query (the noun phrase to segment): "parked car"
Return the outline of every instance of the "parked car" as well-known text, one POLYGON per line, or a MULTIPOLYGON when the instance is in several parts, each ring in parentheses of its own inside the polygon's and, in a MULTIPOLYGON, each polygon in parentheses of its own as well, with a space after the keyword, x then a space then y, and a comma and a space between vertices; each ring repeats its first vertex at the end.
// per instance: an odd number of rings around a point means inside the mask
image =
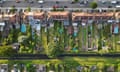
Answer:
POLYGON ((59 8, 59 6, 58 5, 54 5, 53 8, 59 8))
POLYGON ((64 8, 68 8, 68 6, 64 6, 64 8))
POLYGON ((108 8, 112 8, 112 6, 108 6, 108 8))
POLYGON ((59 1, 56 1, 56 4, 59 4, 59 1))
POLYGON ((44 0, 38 0, 39 5, 40 4, 43 4, 44 2, 44 0))
POLYGON ((43 8, 42 4, 41 6, 40 4, 40 8, 43 8))
POLYGON ((105 4, 107 2, 103 0, 103 1, 100 2, 103 4, 105 4))
POLYGON ((34 1, 29 1, 29 3, 34 3, 34 1))
POLYGON ((81 1, 78 3, 83 4, 87 4, 89 2, 87 1, 81 1))
POLYGON ((18 0, 16 0, 16 3, 20 3, 20 1, 18 0))
POLYGON ((84 4, 84 1, 81 1, 78 3, 83 4, 84 4))
POLYGON ((72 1, 71 4, 74 4, 76 2, 72 1))
POLYGON ((113 0, 111 2, 111 4, 118 4, 120 2, 113 0))

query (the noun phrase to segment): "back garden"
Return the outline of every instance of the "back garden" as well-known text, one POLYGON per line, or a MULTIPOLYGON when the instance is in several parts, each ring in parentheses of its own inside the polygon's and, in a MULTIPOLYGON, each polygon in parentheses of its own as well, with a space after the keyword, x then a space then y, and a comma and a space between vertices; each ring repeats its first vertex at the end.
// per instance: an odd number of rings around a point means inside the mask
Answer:
POLYGON ((45 26, 41 26, 41 29, 38 35, 38 32, 34 30, 34 33, 33 30, 29 24, 23 25, 23 28, 25 28, 21 30, 20 28, 16 29, 11 29, 10 32, 6 38, 2 37, 2 31, 1 34, 1 43, 2 41, 0 48, 1 53, 2 53, 6 50, 11 50, 12 53, 9 54, 11 54, 16 52, 20 54, 40 54, 48 54, 46 55, 53 57, 51 56, 56 56, 60 54, 71 54, 88 53, 101 53, 99 54, 108 53, 116 53, 120 52, 120 45, 119 40, 120 42, 120 35, 119 30, 118 28, 118 33, 113 33, 115 32, 113 26, 110 24, 104 24, 106 23, 100 24, 95 24, 93 23, 92 25, 88 24, 84 26, 80 25, 75 26, 77 27, 72 26, 74 25, 64 26, 62 22, 56 21, 54 21, 53 25, 45 26), (14 49, 11 49, 15 47, 15 51, 14 49), (4 47, 4 51, 3 49, 4 47))

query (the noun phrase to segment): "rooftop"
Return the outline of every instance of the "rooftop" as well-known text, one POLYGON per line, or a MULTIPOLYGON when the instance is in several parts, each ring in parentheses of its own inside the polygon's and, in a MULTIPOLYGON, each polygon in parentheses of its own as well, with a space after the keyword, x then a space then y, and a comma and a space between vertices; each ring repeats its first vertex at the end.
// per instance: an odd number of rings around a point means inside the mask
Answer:
POLYGON ((114 13, 112 12, 108 12, 96 13, 89 13, 85 12, 87 13, 83 12, 73 12, 72 15, 73 20, 75 17, 79 17, 83 16, 86 17, 84 16, 88 17, 92 16, 90 17, 94 16, 98 16, 103 17, 108 16, 113 17, 114 13))
POLYGON ((120 12, 116 12, 115 16, 116 18, 120 18, 120 12))
POLYGON ((0 14, 0 18, 5 17, 12 17, 16 15, 17 14, 2 14, 4 15, 0 14))
POLYGON ((70 13, 67 11, 62 11, 64 12, 58 11, 56 12, 48 12, 48 15, 68 15, 70 13))
POLYGON ((72 15, 75 16, 113 16, 115 14, 112 12, 108 12, 96 13, 89 13, 85 12, 87 13, 83 12, 73 12, 72 15))
POLYGON ((64 11, 60 12, 62 11, 59 11, 55 12, 48 12, 48 18, 50 18, 52 16, 68 16, 69 14, 69 12, 68 11, 64 11))
POLYGON ((44 14, 44 12, 40 12, 34 11, 36 12, 24 12, 24 15, 27 16, 32 15, 36 16, 40 16, 44 14))

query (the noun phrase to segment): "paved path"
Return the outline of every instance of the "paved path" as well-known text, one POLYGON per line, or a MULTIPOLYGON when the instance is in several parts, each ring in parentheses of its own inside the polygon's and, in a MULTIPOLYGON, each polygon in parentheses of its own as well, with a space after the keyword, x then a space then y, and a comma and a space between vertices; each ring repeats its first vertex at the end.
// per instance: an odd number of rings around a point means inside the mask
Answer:
MULTIPOLYGON (((28 60, 41 59, 52 59, 54 58, 49 58, 47 55, 43 54, 24 54, 20 55, 16 55, 12 57, 8 58, 9 57, 0 57, 0 59, 4 59, 15 60, 28 60)), ((116 57, 120 58, 120 54, 102 54, 104 55, 96 54, 62 54, 60 55, 56 58, 61 59, 65 57, 109 57, 113 58, 116 57)))

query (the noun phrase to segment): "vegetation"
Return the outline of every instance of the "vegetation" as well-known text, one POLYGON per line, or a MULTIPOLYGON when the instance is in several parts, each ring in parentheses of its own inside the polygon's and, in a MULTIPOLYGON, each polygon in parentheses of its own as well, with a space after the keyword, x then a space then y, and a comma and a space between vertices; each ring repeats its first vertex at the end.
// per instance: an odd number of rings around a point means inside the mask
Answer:
POLYGON ((7 37, 5 38, 2 37, 1 40, 3 46, 7 45, 11 45, 15 43, 20 43, 20 47, 18 51, 18 53, 25 54, 25 53, 32 54, 45 54, 49 56, 50 57, 56 57, 60 55, 61 54, 72 54, 89 53, 101 53, 99 54, 108 53, 120 52, 120 45, 118 43, 120 35, 118 34, 112 34, 110 29, 111 25, 109 24, 104 24, 106 23, 101 24, 102 26, 97 25, 99 24, 92 23, 92 25, 88 24, 89 25, 83 26, 79 25, 78 28, 78 32, 74 32, 74 27, 72 26, 65 27, 63 23, 64 22, 57 21, 53 21, 54 23, 53 27, 45 28, 47 27, 41 27, 40 33, 38 35, 37 31, 32 31, 32 29, 30 25, 28 24, 26 24, 26 32, 22 33, 21 31, 20 33, 20 29, 11 29, 7 37), (87 50, 89 49, 86 47, 90 47, 88 48, 93 50, 89 50, 87 50), (96 49, 94 50, 92 49, 96 49), (22 41, 19 41, 20 40, 22 41))
MULTIPOLYGON (((91 57, 87 58, 89 57, 66 57, 62 59, 58 59, 44 60, 21 60, 23 61, 17 60, 0 60, 0 64, 2 63, 6 63, 10 64, 10 68, 11 67, 15 64, 19 64, 16 66, 22 65, 20 64, 24 64, 24 65, 29 72, 35 72, 36 67, 33 66, 35 65, 39 65, 37 64, 44 65, 45 65, 47 69, 46 69, 47 71, 52 70, 56 72, 63 71, 61 72, 65 71, 70 72, 70 71, 75 72, 77 72, 77 69, 75 69, 79 66, 83 67, 84 68, 83 71, 91 72, 89 71, 91 71, 91 67, 94 66, 96 66, 96 70, 93 71, 97 72, 101 71, 103 72, 107 71, 107 68, 111 67, 109 66, 114 66, 114 68, 115 72, 118 72, 119 70, 119 66, 120 68, 119 63, 120 59, 118 58, 113 58, 115 59, 111 58, 95 57, 96 58, 91 57)), ((20 69, 23 70, 24 70, 24 68, 20 69)), ((16 67, 18 68, 22 67, 20 66, 21 67, 16 67)))
POLYGON ((64 7, 62 8, 57 8, 53 7, 53 10, 50 11, 64 11, 64 7))
POLYGON ((31 11, 31 7, 27 7, 26 11, 27 10, 29 13, 31 11))
POLYGON ((8 46, 4 45, 6 46, 0 46, 0 56, 6 56, 4 57, 8 56, 9 57, 14 55, 15 53, 16 55, 16 50, 13 49, 12 46, 8 46))
POLYGON ((92 2, 90 5, 91 8, 94 9, 98 7, 96 6, 98 6, 96 2, 92 2))
POLYGON ((15 13, 16 9, 15 10, 15 6, 12 6, 10 11, 11 13, 15 13))
POLYGON ((30 72, 36 72, 35 67, 34 68, 33 64, 27 63, 29 64, 26 64, 27 71, 30 72))
POLYGON ((79 0, 71 0, 74 2, 79 2, 79 0))

